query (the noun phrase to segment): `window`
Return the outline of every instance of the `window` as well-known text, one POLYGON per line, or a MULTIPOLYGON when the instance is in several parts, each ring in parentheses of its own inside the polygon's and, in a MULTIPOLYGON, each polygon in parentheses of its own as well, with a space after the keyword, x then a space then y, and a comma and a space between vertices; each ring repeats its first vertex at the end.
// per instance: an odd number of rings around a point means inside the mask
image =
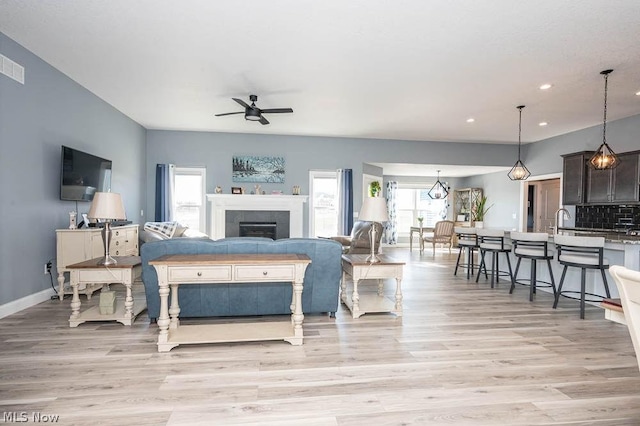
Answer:
POLYGON ((311 237, 328 237, 337 235, 338 227, 338 196, 337 171, 310 171, 310 221, 309 232, 311 237))
POLYGON ((441 199, 432 199, 428 196, 428 192, 432 185, 404 184, 399 184, 397 191, 397 227, 399 234, 408 235, 410 227, 418 225, 418 217, 424 217, 423 226, 428 227, 432 227, 437 222, 446 218, 448 205, 447 198, 441 199))
POLYGON ((206 232, 205 190, 206 186, 206 168, 182 167, 176 167, 174 173, 174 196, 173 204, 174 220, 175 220, 187 226, 191 229, 206 232))

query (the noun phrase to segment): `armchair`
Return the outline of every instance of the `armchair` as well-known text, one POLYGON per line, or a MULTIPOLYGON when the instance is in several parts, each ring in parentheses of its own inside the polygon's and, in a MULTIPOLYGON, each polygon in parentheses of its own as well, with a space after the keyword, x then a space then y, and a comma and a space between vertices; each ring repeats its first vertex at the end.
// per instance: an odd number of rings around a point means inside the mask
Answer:
POLYGON ((356 254, 369 254, 371 251, 370 232, 372 222, 376 227, 375 253, 379 253, 380 243, 383 232, 383 225, 377 222, 355 221, 350 236, 334 236, 329 238, 339 242, 343 245, 343 253, 356 254))
POLYGON ((421 241, 421 253, 424 249, 424 243, 427 242, 432 244, 433 248, 433 253, 435 256, 435 247, 437 243, 448 244, 449 248, 449 253, 451 253, 451 249, 454 232, 454 221, 443 220, 436 223, 434 228, 433 235, 428 235, 423 237, 423 241, 421 241))

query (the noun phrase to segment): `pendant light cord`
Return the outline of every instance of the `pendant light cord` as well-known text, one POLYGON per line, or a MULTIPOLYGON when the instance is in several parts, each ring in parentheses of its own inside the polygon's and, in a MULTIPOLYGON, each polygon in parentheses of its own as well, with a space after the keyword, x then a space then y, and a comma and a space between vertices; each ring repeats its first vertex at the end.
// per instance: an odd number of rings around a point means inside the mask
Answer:
POLYGON ((608 81, 608 74, 610 73, 605 73, 604 76, 605 80, 604 101, 604 106, 603 127, 603 142, 606 146, 606 135, 607 113, 607 103, 608 81))
POLYGON ((522 109, 526 106, 522 105, 517 107, 519 110, 519 127, 518 146, 518 159, 520 162, 521 158, 521 139, 522 119, 522 109))

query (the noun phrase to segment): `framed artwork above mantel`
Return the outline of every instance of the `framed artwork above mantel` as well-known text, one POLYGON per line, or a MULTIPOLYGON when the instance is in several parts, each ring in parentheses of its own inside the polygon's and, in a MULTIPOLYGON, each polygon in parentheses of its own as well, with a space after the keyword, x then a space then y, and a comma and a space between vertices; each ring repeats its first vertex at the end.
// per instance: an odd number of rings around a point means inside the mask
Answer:
POLYGON ((279 183, 284 183, 285 169, 285 161, 284 157, 259 156, 241 155, 234 155, 232 158, 232 178, 233 182, 279 183))

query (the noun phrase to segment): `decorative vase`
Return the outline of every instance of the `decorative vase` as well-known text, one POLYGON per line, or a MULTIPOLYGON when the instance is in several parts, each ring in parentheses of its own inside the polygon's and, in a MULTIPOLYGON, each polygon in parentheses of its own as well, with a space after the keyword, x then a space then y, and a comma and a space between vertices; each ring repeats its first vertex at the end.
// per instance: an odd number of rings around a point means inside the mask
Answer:
POLYGON ((477 228, 484 228, 484 222, 482 221, 475 221, 474 223, 474 227, 477 228))

